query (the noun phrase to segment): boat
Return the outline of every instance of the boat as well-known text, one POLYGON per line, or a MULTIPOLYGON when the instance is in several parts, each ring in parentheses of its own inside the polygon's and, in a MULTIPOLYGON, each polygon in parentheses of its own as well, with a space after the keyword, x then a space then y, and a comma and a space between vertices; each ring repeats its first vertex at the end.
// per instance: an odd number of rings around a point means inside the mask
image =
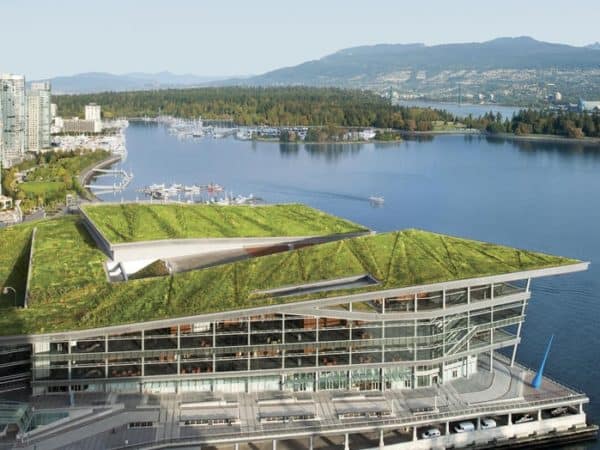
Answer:
POLYGON ((206 186, 206 190, 209 192, 222 192, 224 188, 220 185, 215 183, 211 183, 206 186))
POLYGON ((371 203, 378 204, 383 204, 384 202, 385 201, 383 196, 371 196, 367 198, 371 203))

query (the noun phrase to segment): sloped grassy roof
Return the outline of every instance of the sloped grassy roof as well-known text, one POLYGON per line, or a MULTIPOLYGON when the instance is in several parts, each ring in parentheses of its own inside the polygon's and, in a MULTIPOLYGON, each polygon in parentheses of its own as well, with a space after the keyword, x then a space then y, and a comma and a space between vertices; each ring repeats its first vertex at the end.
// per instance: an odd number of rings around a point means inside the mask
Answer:
POLYGON ((239 237, 306 236, 324 235, 367 231, 365 227, 301 204, 288 204, 257 206, 228 206, 197 204, 151 204, 129 203, 127 204, 97 204, 83 206, 84 211, 96 226, 111 243, 118 243, 168 239, 239 237))
MULTIPOLYGON (((386 289, 573 264, 580 261, 417 230, 408 230, 354 238, 165 277, 159 277, 112 284, 108 282, 102 266, 105 256, 95 245, 77 216, 38 222, 34 250, 33 269, 28 309, 5 309, 0 317, 0 334, 9 335, 74 330, 284 303, 344 293, 386 289), (351 276, 369 274, 381 281, 379 285, 343 291, 333 291, 301 296, 275 298, 251 293, 255 291, 351 276)), ((8 231, 2 229, 0 236, 8 231)))
POLYGON ((2 287, 9 286, 16 290, 18 303, 22 305, 25 290, 30 248, 30 242, 33 224, 25 224, 20 226, 5 228, 0 231, 0 314, 2 314, 1 310, 14 305, 14 295, 12 291, 7 294, 2 294, 2 287))

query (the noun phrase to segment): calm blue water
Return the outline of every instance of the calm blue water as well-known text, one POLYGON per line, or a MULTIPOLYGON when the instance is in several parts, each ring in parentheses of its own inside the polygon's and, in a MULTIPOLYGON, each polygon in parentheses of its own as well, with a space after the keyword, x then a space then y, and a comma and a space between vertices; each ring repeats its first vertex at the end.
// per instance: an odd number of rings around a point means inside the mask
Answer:
POLYGON ((180 142, 157 125, 132 124, 127 131, 128 158, 124 166, 134 171, 135 177, 129 191, 107 199, 136 198, 135 189, 153 183, 219 183, 236 193, 257 195, 270 202, 302 202, 382 231, 412 227, 573 257, 592 262, 589 272, 538 280, 533 285, 533 292, 518 358, 525 365, 537 367, 549 336, 555 334, 554 344, 547 366, 547 375, 585 391, 593 400, 588 409, 592 421, 600 423, 600 330, 597 325, 600 313, 600 148, 569 144, 518 143, 474 137, 438 136, 431 140, 407 141, 397 144, 335 145, 311 146, 208 139, 197 142, 180 142), (382 208, 370 207, 367 197, 375 194, 386 197, 382 208))
POLYGON ((521 108, 517 107, 492 104, 479 104, 465 103, 459 104, 455 102, 438 102, 422 100, 401 100, 398 104, 402 106, 413 106, 437 109, 442 109, 447 111, 458 117, 466 117, 470 114, 476 118, 492 111, 495 115, 499 112, 503 115, 501 116, 510 118, 514 113, 518 112, 521 108))

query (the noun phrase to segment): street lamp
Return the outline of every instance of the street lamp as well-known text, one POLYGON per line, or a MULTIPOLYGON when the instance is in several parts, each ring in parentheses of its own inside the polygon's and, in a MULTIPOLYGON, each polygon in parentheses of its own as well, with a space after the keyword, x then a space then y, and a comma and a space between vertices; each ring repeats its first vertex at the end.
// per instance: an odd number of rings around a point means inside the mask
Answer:
POLYGON ((16 291, 13 287, 7 286, 3 288, 2 292, 4 295, 8 295, 8 293, 12 291, 12 292, 14 296, 14 305, 16 308, 17 304, 17 295, 16 291))

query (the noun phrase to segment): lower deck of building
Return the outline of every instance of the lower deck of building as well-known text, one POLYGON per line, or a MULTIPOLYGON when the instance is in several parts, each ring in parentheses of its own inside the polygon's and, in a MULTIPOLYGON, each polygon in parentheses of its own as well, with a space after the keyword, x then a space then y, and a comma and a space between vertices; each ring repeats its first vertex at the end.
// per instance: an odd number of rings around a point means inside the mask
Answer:
MULTIPOLYGON (((311 440, 313 448, 367 449, 385 447, 402 449, 403 442, 414 448, 433 448, 436 439, 444 439, 445 444, 465 438, 466 434, 456 435, 455 426, 462 421, 470 421, 476 429, 470 435, 484 439, 497 439, 524 433, 567 430, 587 426, 583 406, 588 400, 586 396, 545 378, 539 391, 529 386, 535 373, 518 365, 511 366, 507 359, 497 355, 490 371, 481 360, 478 372, 467 379, 460 379, 434 387, 410 390, 361 391, 339 390, 312 392, 241 392, 237 393, 195 392, 160 394, 91 393, 53 394, 29 398, 36 414, 56 414, 57 420, 20 435, 23 447, 41 449, 74 449, 143 448, 149 444, 158 442, 189 443, 191 448, 218 448, 281 449, 310 448, 311 440), (496 425, 493 430, 480 430, 481 420, 492 418, 496 425), (423 439, 422 433, 432 428, 439 429, 440 438, 423 439)), ((2 439, 4 445, 14 444, 17 432, 13 429, 2 439)))

